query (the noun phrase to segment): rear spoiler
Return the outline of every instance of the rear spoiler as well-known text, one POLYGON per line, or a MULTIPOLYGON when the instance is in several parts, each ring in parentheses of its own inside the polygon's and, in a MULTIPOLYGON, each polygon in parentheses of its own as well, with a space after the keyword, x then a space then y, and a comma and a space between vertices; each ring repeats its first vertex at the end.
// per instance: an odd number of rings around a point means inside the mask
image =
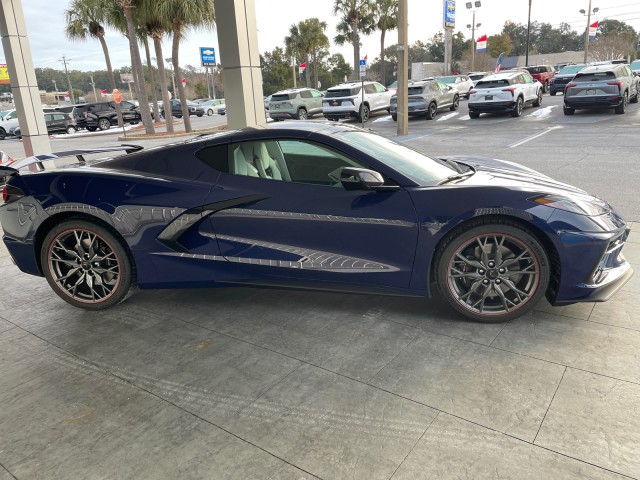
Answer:
POLYGON ((91 149, 82 149, 65 151, 31 156, 21 160, 14 161, 6 165, 0 165, 0 178, 17 175, 19 170, 34 164, 38 165, 38 170, 45 170, 43 162, 74 156, 78 159, 78 163, 82 165, 86 163, 84 155, 100 153, 104 153, 118 151, 124 151, 128 154, 142 150, 144 147, 137 145, 123 144, 119 146, 103 147, 91 149))

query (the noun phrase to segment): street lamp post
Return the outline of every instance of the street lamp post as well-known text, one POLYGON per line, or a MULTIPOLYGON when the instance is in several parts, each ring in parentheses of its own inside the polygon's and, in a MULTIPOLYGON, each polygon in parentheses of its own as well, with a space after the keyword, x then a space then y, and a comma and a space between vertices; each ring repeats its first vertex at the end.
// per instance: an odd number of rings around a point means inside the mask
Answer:
POLYGON ((529 66, 529 58, 530 36, 530 24, 532 0, 529 0, 528 13, 527 35, 526 42, 526 44, 525 66, 529 66))
POLYGON ((597 7, 593 8, 593 11, 591 7, 591 0, 589 0, 589 4, 588 9, 585 13, 585 9, 581 9, 578 11, 584 15, 587 14, 587 23, 585 35, 585 44, 584 61, 585 65, 587 63, 589 44, 589 36, 591 13, 597 13, 600 9, 597 7))
POLYGON ((472 50, 471 67, 471 71, 475 71, 475 48, 476 50, 475 41, 475 28, 480 26, 481 24, 476 25, 475 21, 475 17, 476 9, 481 7, 481 1, 477 0, 474 2, 466 2, 466 8, 472 11, 472 22, 471 26, 472 32, 472 50))

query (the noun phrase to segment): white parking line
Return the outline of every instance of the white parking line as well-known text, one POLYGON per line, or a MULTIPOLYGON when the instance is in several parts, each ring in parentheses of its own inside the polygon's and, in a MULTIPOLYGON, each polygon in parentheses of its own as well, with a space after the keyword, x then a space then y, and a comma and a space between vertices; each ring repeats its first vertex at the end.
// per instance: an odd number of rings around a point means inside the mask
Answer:
POLYGON ((508 148, 515 148, 526 143, 530 141, 538 138, 556 129, 559 129, 563 127, 559 125, 558 125, 547 128, 545 131, 529 137, 523 140, 513 144, 509 145, 508 148))

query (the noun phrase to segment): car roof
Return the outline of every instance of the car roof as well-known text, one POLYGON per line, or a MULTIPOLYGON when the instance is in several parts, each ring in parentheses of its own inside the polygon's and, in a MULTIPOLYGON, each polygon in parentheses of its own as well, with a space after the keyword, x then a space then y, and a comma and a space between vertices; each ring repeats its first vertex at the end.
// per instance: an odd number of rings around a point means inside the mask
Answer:
POLYGON ((593 73, 613 71, 626 65, 622 64, 602 64, 600 65, 595 65, 587 66, 577 73, 583 74, 588 73, 593 73))
POLYGON ((283 93, 294 93, 307 90, 314 90, 311 88, 307 87, 303 87, 301 88, 293 88, 281 90, 277 92, 276 92, 272 95, 275 95, 283 93))
POLYGON ((333 87, 328 88, 328 90, 338 89, 349 88, 360 86, 364 83, 366 86, 366 84, 379 83, 377 82, 369 81, 365 81, 363 82, 347 82, 333 86, 333 87))

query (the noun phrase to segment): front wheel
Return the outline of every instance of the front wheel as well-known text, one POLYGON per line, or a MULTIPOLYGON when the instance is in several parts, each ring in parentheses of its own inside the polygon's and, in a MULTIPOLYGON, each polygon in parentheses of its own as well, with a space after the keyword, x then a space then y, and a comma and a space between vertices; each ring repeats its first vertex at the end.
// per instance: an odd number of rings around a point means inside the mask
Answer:
POLYGON ((4 129, 0 128, 0 140, 4 140, 6 137, 6 131, 4 129))
POLYGON ((73 306, 93 310, 100 310, 113 306, 125 299, 135 281, 135 271, 131 260, 124 246, 118 238, 106 228, 89 221, 78 219, 73 219, 63 222, 52 229, 45 237, 40 254, 41 262, 46 279, 57 295, 73 306))
POLYGON ((436 263, 436 276, 439 288, 444 298, 459 312, 471 319, 484 322, 503 322, 519 317, 532 309, 545 293, 548 285, 550 274, 548 256, 537 238, 524 227, 504 219, 470 225, 448 238, 442 248, 436 263))
POLYGON ((78 131, 77 130, 76 128, 72 126, 68 126, 66 130, 66 133, 69 134, 74 134, 78 131))
POLYGON ((297 119, 300 120, 306 120, 308 117, 307 110, 303 108, 299 108, 297 112, 297 119))
POLYGON ((364 104, 360 107, 359 120, 363 123, 364 123, 369 119, 370 111, 368 106, 364 104))
POLYGON ((536 100, 534 101, 532 105, 535 107, 540 107, 542 103, 543 99, 543 93, 542 88, 538 93, 536 100))
POLYGON ((391 115, 393 121, 397 121, 397 114, 391 114, 391 115))
POLYGON ((437 111, 437 105, 433 102, 431 103, 430 103, 427 109, 426 116, 427 120, 431 120, 436 117, 437 111))
POLYGON ((522 115, 523 107, 523 101, 522 97, 518 97, 514 106, 511 112, 511 116, 514 117, 519 117, 522 115))
POLYGON ((460 100, 458 95, 454 96, 453 102, 450 108, 450 111, 455 111, 459 108, 459 104, 460 100))
POLYGON ((550 96, 556 96, 557 92, 555 91, 550 91, 550 96))
POLYGON ((207 115, 210 116, 214 115, 213 114, 213 110, 212 109, 208 109, 207 111, 207 115))

